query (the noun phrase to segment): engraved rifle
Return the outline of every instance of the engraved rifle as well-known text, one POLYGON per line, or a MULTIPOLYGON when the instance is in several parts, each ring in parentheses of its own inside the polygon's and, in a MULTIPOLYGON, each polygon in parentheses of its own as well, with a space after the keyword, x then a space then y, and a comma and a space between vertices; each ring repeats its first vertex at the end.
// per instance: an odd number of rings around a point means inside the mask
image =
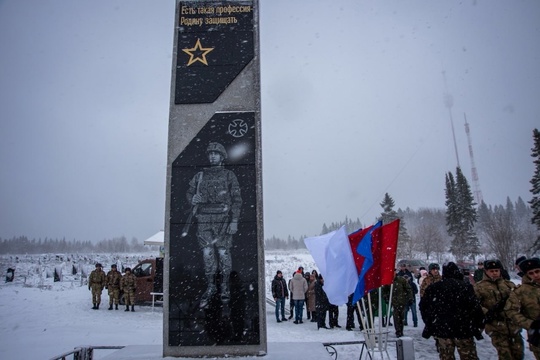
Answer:
MULTIPOLYGON (((196 205, 193 205, 190 213, 188 217, 185 225, 182 231, 181 236, 182 237, 186 237, 188 234, 192 221, 193 216, 197 213, 198 209, 198 204, 194 204, 196 205)), ((195 195, 200 194, 200 185, 202 180, 203 174, 203 172, 201 171, 198 178, 197 182, 196 191, 195 195)))

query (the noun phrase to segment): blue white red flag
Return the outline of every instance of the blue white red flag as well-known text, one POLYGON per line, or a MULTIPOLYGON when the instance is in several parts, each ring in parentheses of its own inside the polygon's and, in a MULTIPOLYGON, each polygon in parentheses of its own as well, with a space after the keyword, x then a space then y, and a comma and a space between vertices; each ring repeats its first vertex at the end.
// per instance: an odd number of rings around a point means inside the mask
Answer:
POLYGON ((353 297, 353 304, 357 302, 368 290, 366 292, 365 282, 364 278, 369 269, 373 266, 372 233, 383 225, 380 220, 378 223, 367 228, 358 231, 349 235, 350 246, 353 254, 358 273, 358 278, 353 297))

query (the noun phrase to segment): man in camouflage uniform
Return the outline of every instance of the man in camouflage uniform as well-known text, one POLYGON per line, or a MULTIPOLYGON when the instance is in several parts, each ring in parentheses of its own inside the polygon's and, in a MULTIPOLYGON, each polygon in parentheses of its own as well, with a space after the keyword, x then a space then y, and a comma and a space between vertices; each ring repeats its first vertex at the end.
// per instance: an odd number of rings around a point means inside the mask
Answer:
POLYGON ((108 310, 113 310, 113 303, 114 301, 116 311, 118 309, 120 290, 120 283, 122 276, 117 270, 117 264, 111 265, 111 270, 107 274, 107 284, 106 288, 108 289, 109 301, 109 306, 108 310))
POLYGON ((473 286, 463 280, 463 275, 455 263, 451 262, 443 266, 442 280, 434 283, 427 288, 419 304, 421 313, 425 326, 422 336, 427 339, 431 336, 436 338, 440 360, 454 360, 456 347, 461 360, 478 360, 475 341, 473 337, 481 338, 484 316, 478 299, 475 295, 473 286))
POLYGON ((522 278, 522 285, 519 286, 511 293, 504 309, 507 316, 509 316, 515 324, 522 328, 527 329, 528 335, 529 348, 533 353, 536 359, 540 360, 540 258, 530 258, 519 263, 519 267, 524 274, 522 278))
MULTIPOLYGON (((393 316, 394 326, 396 333, 395 333, 397 337, 402 337, 403 333, 405 317, 405 308, 414 301, 413 292, 408 280, 396 274, 393 281, 393 286, 391 304, 393 312, 393 316)), ((385 301, 389 304, 390 298, 390 285, 384 285, 382 295, 385 301)))
POLYGON ((120 284, 120 289, 124 292, 124 296, 126 307, 125 311, 130 311, 129 307, 131 304, 131 311, 134 312, 135 297, 135 293, 137 285, 137 280, 135 275, 131 273, 131 270, 128 266, 125 270, 125 274, 122 278, 120 284))
POLYGON ((485 331, 490 337, 493 345, 496 349, 498 354, 498 358, 502 360, 515 360, 522 359, 524 350, 523 340, 520 334, 520 328, 512 323, 511 319, 503 311, 508 298, 516 286, 513 282, 502 278, 501 273, 503 266, 499 260, 486 260, 483 265, 484 272, 483 279, 474 285, 475 294, 480 301, 485 317, 485 331))
POLYGON ((420 288, 420 298, 424 295, 426 288, 430 285, 436 282, 441 280, 442 278, 440 274, 440 268, 439 264, 435 263, 431 263, 428 267, 428 275, 423 281, 420 288))
POLYGON ((197 236, 198 242, 203 254, 204 268, 207 284, 207 288, 200 301, 199 308, 205 308, 208 304, 210 299, 217 291, 216 280, 219 268, 221 276, 220 286, 222 303, 227 303, 230 297, 229 288, 229 277, 232 270, 232 262, 230 250, 232 246, 232 235, 238 231, 238 224, 242 202, 240 188, 236 175, 231 171, 224 168, 223 163, 227 156, 225 148, 219 143, 211 142, 206 151, 211 166, 196 174, 190 182, 187 194, 187 199, 193 206, 193 213, 198 221, 197 236))
POLYGON ((102 265, 98 262, 95 266, 95 270, 93 270, 89 276, 88 281, 88 289, 92 291, 92 299, 93 305, 92 309, 98 310, 101 300, 102 289, 106 286, 106 280, 107 282, 106 276, 102 269, 102 265))

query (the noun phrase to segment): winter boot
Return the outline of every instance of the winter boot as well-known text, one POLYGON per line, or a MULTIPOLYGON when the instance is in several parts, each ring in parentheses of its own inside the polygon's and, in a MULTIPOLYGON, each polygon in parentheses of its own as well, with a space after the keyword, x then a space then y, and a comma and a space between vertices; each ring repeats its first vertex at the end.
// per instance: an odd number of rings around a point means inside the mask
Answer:
POLYGON ((97 303, 96 306, 96 310, 99 309, 99 305, 101 304, 97 303))
POLYGON ((97 309, 96 305, 94 302, 92 309, 97 309))
POLYGON ((111 303, 108 309, 109 310, 113 310, 113 304, 111 303))
POLYGON ((115 304, 115 310, 118 310, 118 304, 115 304))
POLYGON ((230 293, 227 284, 223 283, 221 286, 221 297, 222 303, 226 304, 229 303, 230 299, 230 293))
POLYGON ((134 312, 135 310, 134 309, 134 305, 131 306, 131 311, 134 312))
POLYGON ((129 311, 129 305, 126 305, 126 307, 125 311, 129 311))
POLYGON ((208 305, 212 296, 216 291, 217 289, 215 285, 216 284, 210 283, 207 288, 207 289, 203 295, 199 304, 199 308, 206 308, 208 305))

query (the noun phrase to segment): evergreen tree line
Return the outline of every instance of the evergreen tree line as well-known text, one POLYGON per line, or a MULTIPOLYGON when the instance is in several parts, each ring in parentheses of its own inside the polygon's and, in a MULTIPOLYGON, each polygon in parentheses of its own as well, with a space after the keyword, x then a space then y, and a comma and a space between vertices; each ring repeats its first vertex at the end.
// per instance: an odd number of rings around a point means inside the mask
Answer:
POLYGON ((140 252, 145 250, 144 246, 135 237, 129 243, 124 236, 111 239, 105 239, 96 243, 88 241, 80 241, 76 240, 68 241, 65 238, 61 239, 29 239, 25 236, 21 236, 8 239, 4 239, 0 238, 0 254, 30 254, 53 253, 121 253, 140 252))
MULTIPOLYGON (((532 154, 535 171, 530 182, 532 197, 528 204, 520 197, 514 202, 508 196, 505 205, 488 205, 482 201, 479 205, 475 201, 467 179, 458 166, 455 173, 449 172, 445 174, 445 209, 424 208, 418 209, 394 210, 395 202, 387 192, 380 204, 383 210, 379 219, 385 224, 400 218, 399 240, 397 254, 398 258, 421 258, 442 262, 444 255, 449 252, 453 255, 456 261, 468 261, 485 260, 484 257, 499 259, 507 268, 512 269, 516 258, 521 255, 534 256, 540 251, 540 132, 534 128, 532 154)), ((273 237, 267 242, 267 248, 276 248, 288 250, 304 247, 302 238, 298 240, 290 238, 286 241, 273 237), (302 244, 295 244, 299 240, 302 244)), ((347 224, 348 234, 363 227, 359 220, 353 221, 347 218, 343 222, 333 223, 329 226, 323 224, 321 234, 327 233, 347 224)))

